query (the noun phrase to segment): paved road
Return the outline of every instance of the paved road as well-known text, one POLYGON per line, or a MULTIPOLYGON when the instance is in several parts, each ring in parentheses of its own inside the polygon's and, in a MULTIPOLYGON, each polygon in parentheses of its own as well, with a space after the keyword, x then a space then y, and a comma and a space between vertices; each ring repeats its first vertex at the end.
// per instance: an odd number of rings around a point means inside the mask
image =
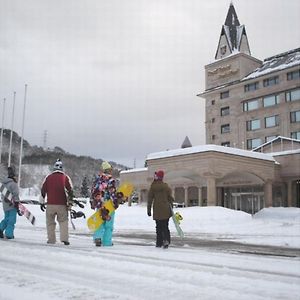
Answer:
MULTIPOLYGON (((237 242, 220 240, 212 240, 203 238, 198 238, 191 236, 187 236, 182 239, 176 237, 172 237, 172 246, 177 247, 182 247, 184 246, 215 251, 227 252, 244 254, 263 255, 273 256, 294 257, 300 257, 300 249, 294 248, 290 248, 271 246, 245 244, 237 242)), ((154 246, 155 236, 154 234, 142 233, 125 233, 115 232, 114 235, 114 240, 119 243, 133 245, 131 244, 150 246, 154 246)))

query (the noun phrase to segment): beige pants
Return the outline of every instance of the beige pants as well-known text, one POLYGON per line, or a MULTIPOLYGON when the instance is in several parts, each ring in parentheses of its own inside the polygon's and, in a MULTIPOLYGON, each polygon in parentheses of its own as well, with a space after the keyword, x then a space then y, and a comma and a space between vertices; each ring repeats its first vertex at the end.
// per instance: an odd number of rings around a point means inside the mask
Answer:
POLYGON ((57 220, 59 224, 60 230, 60 241, 64 241, 68 242, 69 240, 68 225, 68 211, 66 205, 47 205, 46 212, 46 223, 47 227, 48 243, 55 243, 56 241, 55 229, 56 225, 55 219, 57 216, 57 220))

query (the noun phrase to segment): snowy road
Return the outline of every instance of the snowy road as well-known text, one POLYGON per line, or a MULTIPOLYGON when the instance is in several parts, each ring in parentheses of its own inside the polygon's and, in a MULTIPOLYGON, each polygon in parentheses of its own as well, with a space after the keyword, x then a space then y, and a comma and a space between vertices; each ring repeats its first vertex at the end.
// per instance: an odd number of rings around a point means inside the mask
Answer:
POLYGON ((0 300, 25 299, 90 299, 140 299, 148 300, 157 299, 240 299, 244 300, 267 299, 300 299, 300 257, 278 257, 219 252, 218 250, 202 250, 198 248, 182 247, 172 247, 167 250, 157 249, 150 243, 147 247, 136 244, 132 245, 124 244, 116 238, 114 247, 108 248, 97 248, 92 245, 90 236, 72 235, 71 240, 71 245, 67 247, 59 244, 51 246, 44 243, 44 232, 39 230, 31 231, 26 228, 19 230, 20 238, 10 241, 1 239, 0 264, 0 272, 5 275, 0 278, 0 300))

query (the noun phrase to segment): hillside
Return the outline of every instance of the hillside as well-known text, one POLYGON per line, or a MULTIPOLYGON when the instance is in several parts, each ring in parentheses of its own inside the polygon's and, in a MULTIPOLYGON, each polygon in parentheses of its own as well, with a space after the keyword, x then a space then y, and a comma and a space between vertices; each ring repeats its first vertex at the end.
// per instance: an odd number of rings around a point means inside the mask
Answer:
MULTIPOLYGON (((86 156, 79 156, 69 153, 58 147, 45 150, 41 147, 30 145, 25 139, 23 142, 23 148, 22 169, 20 186, 24 188, 29 187, 40 187, 41 184, 45 176, 51 172, 53 165, 57 158, 60 158, 63 162, 66 173, 71 177, 75 190, 75 194, 79 196, 83 180, 86 176, 87 185, 90 186, 94 177, 98 172, 103 161, 101 158, 97 159, 86 156)), ((8 162, 10 134, 10 130, 4 129, 3 134, 2 163, 0 166, 0 178, 6 177, 6 170, 8 162)), ((12 142, 12 153, 11 164, 16 166, 17 170, 19 163, 20 145, 21 139, 19 135, 14 131, 12 142)), ((127 168, 126 166, 110 161, 111 164, 114 168, 114 174, 117 178, 119 175, 119 171, 127 168)))

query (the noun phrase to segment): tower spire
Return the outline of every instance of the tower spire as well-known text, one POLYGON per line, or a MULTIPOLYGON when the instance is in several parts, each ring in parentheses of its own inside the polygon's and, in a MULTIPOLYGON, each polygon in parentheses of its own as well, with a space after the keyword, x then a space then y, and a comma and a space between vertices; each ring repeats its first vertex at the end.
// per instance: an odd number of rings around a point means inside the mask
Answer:
POLYGON ((224 25, 222 26, 221 33, 217 50, 215 57, 215 59, 220 59, 237 52, 242 52, 251 55, 247 36, 245 26, 240 24, 239 20, 232 1, 231 1, 225 21, 224 25))

